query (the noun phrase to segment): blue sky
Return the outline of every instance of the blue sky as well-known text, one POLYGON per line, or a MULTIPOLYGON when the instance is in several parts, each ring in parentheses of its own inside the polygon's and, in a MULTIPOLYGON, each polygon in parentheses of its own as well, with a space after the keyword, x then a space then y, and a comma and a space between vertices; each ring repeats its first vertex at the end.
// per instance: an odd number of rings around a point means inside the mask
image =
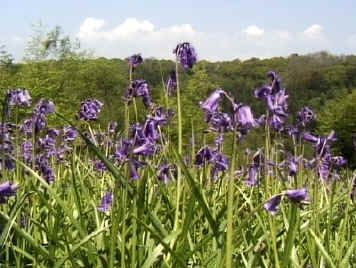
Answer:
POLYGON ((356 54, 356 1, 347 0, 335 1, 328 0, 300 1, 287 1, 277 0, 271 1, 253 0, 247 1, 241 0, 201 1, 203 0, 185 1, 139 0, 126 1, 110 0, 99 1, 89 0, 36 1, 20 0, 1 0, 0 31, 0 44, 5 44, 8 51, 20 61, 23 56, 25 47, 32 30, 30 25, 42 21, 48 31, 56 25, 60 25, 66 34, 79 39, 84 48, 93 49, 97 56, 116 57, 125 57, 133 53, 141 52, 144 57, 170 58, 172 49, 178 41, 192 41, 201 58, 212 60, 246 59, 254 56, 259 57, 287 56, 292 53, 308 53, 321 50, 326 50, 336 54, 356 54))

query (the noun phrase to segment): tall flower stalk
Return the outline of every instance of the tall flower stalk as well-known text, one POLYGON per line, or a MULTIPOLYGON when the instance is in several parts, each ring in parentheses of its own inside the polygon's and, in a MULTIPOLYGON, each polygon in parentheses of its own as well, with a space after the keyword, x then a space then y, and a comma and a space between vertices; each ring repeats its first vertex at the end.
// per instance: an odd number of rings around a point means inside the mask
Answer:
POLYGON ((233 218, 234 196, 234 174, 235 170, 236 152, 236 135, 234 130, 233 134, 232 145, 232 154, 230 171, 230 175, 228 179, 228 190, 227 211, 227 223, 226 244, 226 267, 229 268, 233 267, 232 264, 232 256, 233 248, 232 244, 233 234, 233 218))
MULTIPOLYGON (((180 95, 179 76, 179 72, 178 68, 179 66, 179 61, 185 70, 189 69, 193 67, 197 60, 197 56, 194 48, 189 42, 185 42, 177 45, 173 52, 176 56, 176 64, 175 68, 176 82, 177 102, 177 106, 178 128, 177 127, 178 135, 178 152, 179 156, 182 156, 182 125, 181 102, 180 95)), ((179 217, 179 211, 180 197, 182 189, 181 173, 182 173, 181 169, 178 165, 177 172, 177 186, 176 207, 175 218, 174 229, 177 230, 179 217)))
MULTIPOLYGON (((176 61, 176 65, 175 69, 177 85, 176 89, 177 97, 177 107, 178 127, 177 129, 178 133, 178 152, 179 156, 182 156, 182 122, 180 92, 179 81, 178 58, 178 54, 177 52, 176 61)), ((181 177, 182 171, 180 166, 178 164, 177 173, 177 185, 176 206, 175 219, 174 226, 174 230, 177 230, 178 226, 179 216, 179 209, 180 199, 182 184, 181 177)))

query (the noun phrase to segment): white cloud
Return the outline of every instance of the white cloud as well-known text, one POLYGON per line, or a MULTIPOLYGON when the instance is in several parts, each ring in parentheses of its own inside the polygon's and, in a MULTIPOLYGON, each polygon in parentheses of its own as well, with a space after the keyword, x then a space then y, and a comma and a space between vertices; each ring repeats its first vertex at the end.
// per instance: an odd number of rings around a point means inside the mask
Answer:
POLYGON ((89 40, 98 40, 96 39, 112 40, 127 39, 131 36, 138 33, 149 33, 154 31, 154 25, 150 22, 146 20, 140 21, 135 18, 128 18, 122 23, 116 27, 112 29, 107 31, 103 31, 102 29, 106 21, 99 19, 91 18, 87 18, 80 27, 80 31, 77 35, 80 39, 89 40))
POLYGON ((149 32, 153 32, 154 30, 154 25, 150 22, 146 20, 140 21, 135 18, 128 18, 121 24, 110 32, 107 33, 109 39, 124 39, 128 38, 129 35, 139 33, 149 32))
POLYGON ((139 20, 135 18, 128 18, 115 27, 104 29, 105 21, 100 19, 92 18, 87 18, 81 25, 77 37, 81 40, 84 47, 95 49, 97 55, 101 56, 124 57, 133 53, 141 52, 146 55, 165 58, 172 57, 171 52, 175 45, 179 42, 193 39, 198 34, 190 24, 173 25, 165 28, 156 28, 149 20, 139 20))
POLYGON ((263 35, 264 34, 264 30, 263 28, 259 28, 259 27, 255 25, 251 25, 249 26, 245 29, 243 31, 246 35, 254 37, 258 37, 263 35))
POLYGON ((200 59, 217 60, 226 60, 238 58, 243 59, 254 57, 258 57, 263 58, 277 56, 287 56, 293 53, 307 53, 320 50, 333 49, 331 42, 327 39, 323 33, 323 27, 316 24, 311 26, 301 33, 293 33, 284 29, 264 29, 255 25, 251 25, 243 29, 238 30, 234 33, 228 32, 202 32, 197 30, 190 24, 171 25, 166 27, 158 27, 148 20, 140 20, 136 18, 128 18, 116 26, 110 26, 109 23, 101 19, 93 18, 87 18, 83 22, 77 35, 81 42, 84 48, 94 48, 96 56, 115 57, 123 58, 135 53, 141 53, 145 57, 167 58, 174 59, 172 52, 177 43, 185 41, 191 42, 196 48, 200 59))
POLYGON ((100 19, 90 18, 86 18, 80 27, 80 30, 78 34, 78 37, 84 39, 89 39, 103 27, 105 23, 105 21, 100 19))
POLYGON ((314 24, 307 28, 303 33, 307 38, 313 39, 317 39, 323 37, 323 28, 322 26, 318 24, 314 24))

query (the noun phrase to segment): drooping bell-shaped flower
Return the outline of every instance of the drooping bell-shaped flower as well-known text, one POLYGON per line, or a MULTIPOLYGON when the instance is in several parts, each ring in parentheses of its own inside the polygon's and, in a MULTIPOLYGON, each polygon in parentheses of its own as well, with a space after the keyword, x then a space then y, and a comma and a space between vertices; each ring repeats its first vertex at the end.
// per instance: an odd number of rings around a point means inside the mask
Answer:
POLYGON ((102 161, 98 159, 99 160, 96 160, 93 162, 94 166, 94 168, 98 171, 102 172, 107 170, 107 169, 106 165, 102 161))
POLYGON ((135 54, 131 56, 130 56, 128 60, 129 60, 129 64, 132 68, 133 70, 139 65, 143 62, 143 58, 142 58, 141 54, 135 54))
POLYGON ((319 137, 318 136, 313 134, 309 132, 304 132, 303 135, 303 139, 310 142, 315 143, 317 143, 319 139, 319 137))
POLYGON ((55 180, 55 176, 53 168, 47 163, 42 163, 42 165, 40 165, 40 168, 43 176, 47 181, 48 182, 53 182, 55 180))
POLYGON ((124 97, 126 101, 130 102, 134 97, 142 97, 143 99, 144 105, 147 107, 151 106, 152 102, 151 97, 151 91, 149 86, 146 80, 142 79, 132 80, 129 86, 126 90, 125 95, 124 97))
POLYGON ((55 112, 55 104, 52 100, 46 99, 41 99, 36 105, 34 109, 35 113, 39 114, 38 113, 46 115, 55 112))
POLYGON ((31 104, 31 98, 29 94, 28 90, 21 88, 15 88, 17 89, 12 89, 8 91, 7 95, 8 99, 8 103, 11 105, 24 106, 30 106, 31 104))
POLYGON ((130 162, 130 178, 133 180, 139 179, 140 175, 139 176, 138 170, 139 168, 143 168, 146 164, 146 163, 135 158, 132 158, 130 162))
POLYGON ((210 147, 206 146, 200 149, 196 155, 195 160, 195 165, 201 166, 202 165, 212 160, 215 154, 215 153, 210 147))
POLYGON ((289 170, 289 175, 291 176, 295 176, 297 174, 300 161, 302 157, 297 157, 290 155, 287 161, 288 166, 289 170))
POLYGON ((27 164, 31 163, 33 159, 33 146, 31 141, 30 140, 26 140, 23 144, 23 154, 24 162, 27 164))
POLYGON ((249 167, 248 176, 245 182, 249 185, 251 186, 255 186, 259 184, 259 178, 258 180, 259 172, 259 167, 256 165, 252 165, 249 167))
POLYGON ((157 149, 157 148, 153 141, 148 138, 144 141, 146 142, 141 145, 133 149, 133 153, 139 155, 143 155, 152 156, 155 152, 157 149))
POLYGON ((252 127, 257 127, 258 125, 253 115, 251 108, 247 105, 239 104, 235 104, 233 108, 234 108, 234 114, 235 122, 239 128, 248 129, 249 129, 252 127))
POLYGON ((264 208, 272 215, 276 215, 278 211, 278 207, 282 199, 282 195, 281 194, 277 194, 279 195, 276 195, 271 198, 264 204, 264 208))
POLYGON ((281 90, 283 89, 281 85, 281 80, 277 73, 272 71, 271 71, 267 73, 267 76, 270 80, 270 82, 264 85, 260 88, 256 89, 254 93, 256 98, 264 99, 271 95, 273 95, 277 93, 281 90))
POLYGON ((306 188, 300 188, 302 189, 297 189, 287 190, 283 193, 293 202, 300 203, 300 202, 309 200, 308 191, 306 188))
POLYGON ((15 195, 18 188, 19 187, 18 184, 13 184, 12 182, 8 181, 1 183, 0 185, 0 203, 7 203, 7 198, 15 195))
POLYGON ((340 167, 346 164, 347 162, 347 160, 342 156, 332 156, 330 160, 334 166, 335 165, 336 167, 340 167))
POLYGON ((33 130, 33 120, 31 117, 30 119, 26 119, 23 123, 21 128, 25 134, 30 135, 28 134, 32 134, 33 130))
POLYGON ((215 113, 218 109, 219 103, 223 96, 226 95, 226 92, 220 88, 218 89, 216 89, 204 102, 200 104, 200 106, 206 113, 211 114, 215 113))
POLYGON ((214 155, 212 160, 210 161, 215 164, 214 165, 212 169, 212 176, 214 179, 217 178, 219 172, 221 172, 227 170, 229 166, 229 162, 227 158, 223 153, 217 152, 214 155))
POLYGON ((173 51, 174 54, 176 54, 177 58, 182 65, 185 70, 193 68, 193 66, 197 61, 197 54, 194 48, 190 43, 186 42, 185 42, 177 45, 175 49, 173 51))
POLYGON ((213 114, 210 114, 209 122, 211 126, 211 130, 218 132, 225 132, 233 130, 233 121, 229 115, 230 114, 219 112, 217 112, 213 114))
POLYGON ((144 140, 148 139, 152 140, 156 141, 155 140, 159 139, 160 135, 159 131, 157 126, 158 126, 157 121, 152 119, 148 119, 145 123, 145 125, 143 130, 144 136, 145 134, 145 138, 144 140))
POLYGON ((296 139, 297 138, 299 138, 301 133, 300 133, 299 129, 292 125, 289 126, 285 128, 287 134, 292 137, 296 139))
POLYGON ((220 100, 224 97, 222 96, 226 96, 226 92, 220 88, 219 88, 215 90, 204 102, 200 103, 200 107, 204 110, 205 114, 205 118, 206 122, 210 122, 211 117, 216 113, 218 112, 219 104, 220 100))
POLYGON ((286 101, 288 97, 289 96, 285 94, 285 89, 279 91, 274 95, 268 95, 267 98, 267 102, 269 110, 274 114, 279 115, 277 116, 285 117, 287 116, 287 112, 288 106, 286 101))
POLYGON ((70 126, 67 126, 63 128, 63 140, 67 142, 72 142, 77 138, 78 134, 77 130, 70 126))
POLYGON ((39 138, 39 142, 41 149, 46 150, 52 152, 55 148, 55 146, 56 140, 49 135, 48 134, 43 137, 44 138, 39 138))
POLYGON ((98 115, 100 112, 103 106, 103 103, 96 99, 87 99, 81 103, 79 114, 79 118, 81 118, 85 120, 96 120, 98 119, 98 115))
POLYGON ((120 164, 126 162, 129 158, 131 150, 132 142, 132 140, 128 139, 122 139, 120 143, 120 148, 115 151, 114 156, 115 160, 119 162, 120 164))
POLYGON ((99 206, 98 205, 98 210, 104 212, 105 212, 111 209, 112 205, 113 197, 113 193, 110 191, 106 191, 104 196, 103 197, 99 206))
POLYGON ((281 85, 281 80, 279 76, 276 72, 272 71, 270 71, 267 73, 267 77, 271 79, 271 83, 270 84, 272 91, 271 93, 274 94, 278 92, 283 89, 281 85))
POLYGON ((307 107, 303 107, 297 114, 297 119, 298 123, 304 127, 310 122, 315 119, 315 115, 313 111, 310 107, 306 106, 307 107))
POLYGON ((322 157, 319 161, 318 172, 320 177, 325 181, 328 179, 331 171, 331 166, 330 157, 328 153, 328 156, 326 156, 322 157))
POLYGON ((60 134, 60 130, 53 128, 49 128, 47 131, 47 133, 51 138, 56 139, 59 135, 60 134))
POLYGON ((161 182, 166 183, 168 183, 172 178, 175 175, 176 171, 176 166, 172 164, 161 164, 158 171, 158 178, 161 182))
POLYGON ((154 109, 150 118, 151 119, 155 121, 156 121, 157 125, 161 125, 160 126, 167 124, 174 114, 174 111, 171 109, 167 109, 167 110, 162 107, 161 107, 154 109))

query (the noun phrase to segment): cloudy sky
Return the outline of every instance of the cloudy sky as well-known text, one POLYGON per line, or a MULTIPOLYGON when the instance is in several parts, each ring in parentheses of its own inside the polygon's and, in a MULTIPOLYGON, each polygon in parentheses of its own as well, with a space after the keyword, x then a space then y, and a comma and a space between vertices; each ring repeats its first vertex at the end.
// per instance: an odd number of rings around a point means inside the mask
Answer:
POLYGON ((49 31, 56 25, 61 26, 66 34, 81 41, 82 47, 95 50, 95 56, 116 57, 123 58, 139 51, 145 57, 172 58, 172 50, 177 42, 190 41, 196 48, 200 59, 217 60, 247 59, 251 57, 260 57, 287 56, 292 53, 307 53, 324 50, 337 54, 356 54, 356 0, 304 0, 294 1, 276 0, 272 1, 258 0, 213 0, 184 0, 178 1, 156 0, 133 0, 129 1, 109 0, 98 1, 90 0, 63 0, 59 1, 39 0, 2 0, 0 7, 0 44, 5 44, 7 51, 13 54, 18 61, 22 59, 27 42, 32 32, 31 25, 41 21, 49 31))

